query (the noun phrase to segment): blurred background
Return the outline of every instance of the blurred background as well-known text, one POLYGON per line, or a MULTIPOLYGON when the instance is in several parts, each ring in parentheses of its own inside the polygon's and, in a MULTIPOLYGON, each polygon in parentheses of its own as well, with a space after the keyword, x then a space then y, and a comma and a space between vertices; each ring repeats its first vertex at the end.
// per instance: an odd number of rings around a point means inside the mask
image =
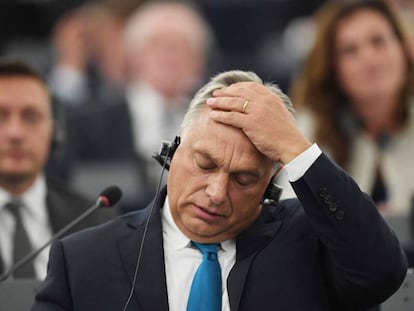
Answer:
MULTIPOLYGON (((238 69, 255 71, 263 80, 274 82, 293 98, 299 125, 303 132, 355 178, 363 190, 371 195, 391 223, 396 216, 395 228, 405 240, 412 241, 414 234, 414 169, 412 158, 414 151, 414 81, 413 77, 414 33, 414 0, 208 0, 165 1, 159 6, 148 6, 155 0, 0 0, 0 58, 23 59, 44 75, 56 99, 65 110, 59 121, 62 131, 62 147, 51 155, 46 172, 69 183, 77 190, 92 197, 110 182, 119 185, 124 191, 123 210, 141 208, 151 200, 157 185, 161 168, 151 157, 163 140, 172 141, 178 132, 180 121, 195 90, 220 71, 238 69), (395 12, 396 22, 388 12, 389 7, 395 12), (168 6, 176 2, 182 3, 185 7, 168 6), (359 6, 358 2, 368 2, 367 7, 359 6), (406 34, 400 33, 400 25, 406 34)), ((279 176, 280 183, 285 186, 284 197, 294 196, 283 176, 279 176)))
MULTIPOLYGON (((293 99, 298 125, 304 134, 351 175, 363 191, 371 195, 379 210, 398 236, 407 254, 410 266, 414 267, 414 57, 414 0, 207 0, 163 1, 161 5, 151 5, 157 0, 0 0, 0 59, 23 60, 44 76, 55 101, 56 146, 51 150, 45 174, 62 180, 75 190, 91 198, 110 184, 119 185, 124 195, 119 205, 122 212, 143 208, 152 200, 162 175, 160 166, 151 156, 158 151, 162 140, 172 141, 178 133, 180 123, 194 92, 212 76, 222 71, 237 69, 255 71, 263 80, 275 83, 293 99)), ((282 170, 276 181, 284 187, 282 198, 295 196, 282 170)), ((332 205, 331 212, 336 213, 336 207, 332 205)), ((385 310, 398 310, 392 306, 385 310)))
POLYGON ((159 8, 135 18, 145 4, 157 1, 143 0, 1 0, 0 5, 0 58, 24 60, 44 75, 56 99, 64 110, 58 121, 62 130, 62 147, 53 153, 48 164, 48 174, 68 182, 77 190, 93 197, 109 179, 121 186, 125 194, 126 209, 141 201, 140 207, 146 205, 152 196, 159 174, 159 166, 150 156, 159 148, 161 140, 172 140, 177 132, 181 118, 194 91, 212 76, 223 70, 239 69, 256 71, 264 80, 276 82, 284 91, 288 92, 292 78, 299 69, 313 41, 313 13, 326 1, 320 0, 303 1, 299 0, 203 0, 177 1, 196 10, 203 20, 199 21, 197 16, 182 9, 159 8), (187 44, 195 45, 188 50, 187 44), (143 46, 150 52, 145 54, 143 46))
MULTIPOLYGON (((325 0, 196 0, 186 2, 195 4, 210 24, 216 40, 216 44, 211 66, 208 74, 227 69, 243 69, 254 70, 266 80, 276 81, 285 91, 288 87, 292 71, 296 70, 297 62, 306 51, 311 40, 311 32, 306 19, 314 13, 325 0)), ((30 61, 33 65, 42 70, 49 68, 54 57, 51 39, 52 32, 57 22, 64 14, 82 5, 94 2, 85 0, 0 0, 0 56, 18 56, 30 61)), ((124 2, 126 7, 138 6, 143 0, 132 1, 128 0, 118 0, 119 3, 124 2)))

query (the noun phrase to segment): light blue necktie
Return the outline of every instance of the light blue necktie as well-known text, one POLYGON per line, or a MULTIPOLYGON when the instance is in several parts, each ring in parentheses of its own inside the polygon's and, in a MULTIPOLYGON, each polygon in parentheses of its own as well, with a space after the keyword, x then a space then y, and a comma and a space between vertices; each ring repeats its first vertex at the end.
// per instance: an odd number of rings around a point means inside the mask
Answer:
POLYGON ((217 256, 217 248, 219 244, 204 244, 193 242, 191 243, 203 253, 203 259, 194 276, 187 304, 187 311, 221 311, 222 301, 222 290, 221 271, 217 256))

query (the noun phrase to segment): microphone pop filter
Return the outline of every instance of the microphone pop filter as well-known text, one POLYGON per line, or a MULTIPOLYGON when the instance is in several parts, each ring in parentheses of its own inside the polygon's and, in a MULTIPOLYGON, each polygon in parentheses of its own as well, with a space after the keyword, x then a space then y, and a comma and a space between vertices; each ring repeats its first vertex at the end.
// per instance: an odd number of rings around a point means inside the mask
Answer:
POLYGON ((110 186, 108 187, 102 191, 99 197, 103 202, 104 200, 104 205, 107 207, 113 206, 115 204, 120 200, 122 196, 122 192, 120 188, 117 186, 110 186))

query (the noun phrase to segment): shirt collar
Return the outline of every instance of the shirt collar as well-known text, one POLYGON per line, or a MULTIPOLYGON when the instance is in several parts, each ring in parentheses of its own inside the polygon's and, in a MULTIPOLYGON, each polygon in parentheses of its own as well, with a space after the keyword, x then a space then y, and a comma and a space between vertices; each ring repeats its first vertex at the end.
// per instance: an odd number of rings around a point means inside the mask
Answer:
MULTIPOLYGON (((45 205, 46 195, 46 182, 44 176, 40 175, 35 181, 29 189, 28 189, 20 196, 18 198, 23 204, 31 215, 36 218, 42 219, 47 217, 47 212, 45 208, 38 208, 45 205)), ((11 194, 4 189, 0 187, 0 209, 2 209, 6 203, 14 198, 11 194)))
POLYGON ((191 244, 191 240, 182 233, 177 226, 174 221, 171 213, 169 204, 168 195, 167 195, 164 202, 164 205, 161 212, 163 221, 163 231, 167 242, 171 245, 174 250, 180 250, 189 247, 191 244))

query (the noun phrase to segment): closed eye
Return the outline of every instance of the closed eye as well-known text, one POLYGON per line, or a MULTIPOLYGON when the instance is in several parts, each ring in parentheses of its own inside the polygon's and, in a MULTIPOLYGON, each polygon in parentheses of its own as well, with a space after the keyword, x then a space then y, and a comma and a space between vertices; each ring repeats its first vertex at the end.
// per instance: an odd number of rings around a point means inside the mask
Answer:
POLYGON ((194 162, 195 166, 203 170, 212 170, 216 168, 217 168, 217 166, 212 160, 202 157, 196 155, 194 158, 194 162))
POLYGON ((236 173, 232 174, 232 177, 235 182, 239 185, 243 187, 246 187, 254 185, 258 182, 259 178, 257 175, 249 173, 243 173, 236 173))

